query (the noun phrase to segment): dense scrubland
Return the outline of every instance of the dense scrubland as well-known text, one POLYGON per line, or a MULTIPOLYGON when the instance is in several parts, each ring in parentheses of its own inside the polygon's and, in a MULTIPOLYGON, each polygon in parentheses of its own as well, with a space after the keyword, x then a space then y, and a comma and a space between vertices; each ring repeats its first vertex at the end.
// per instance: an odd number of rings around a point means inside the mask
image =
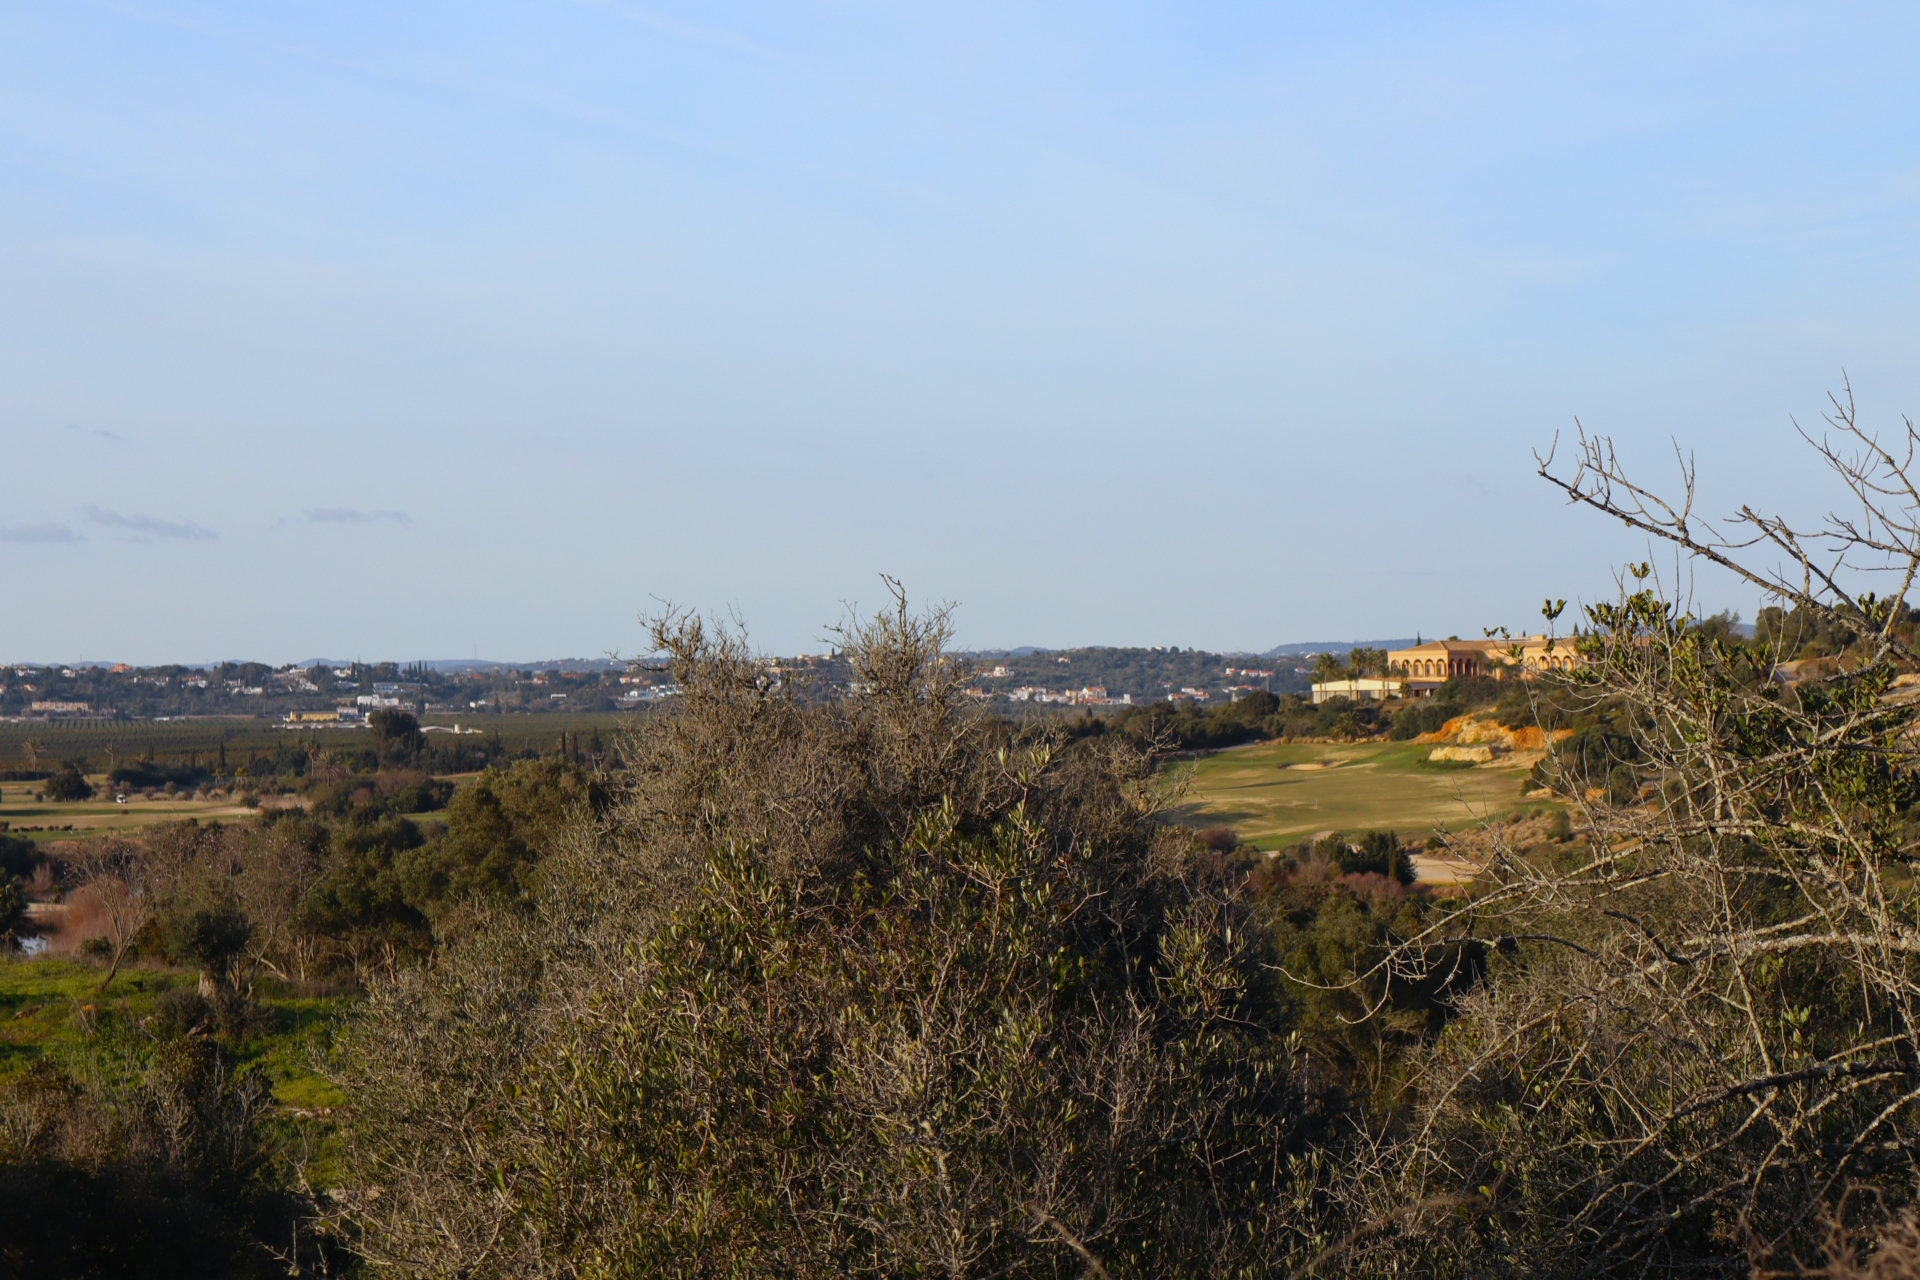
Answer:
POLYGON ((524 903, 540 853, 576 808, 590 809, 602 796, 586 762, 562 755, 513 761, 455 785, 418 769, 417 746, 397 737, 373 761, 324 759, 283 780, 298 801, 248 817, 157 824, 137 834, 42 844, 0 833, 0 930, 38 953, 0 966, 0 1260, 49 1275, 325 1274, 348 1263, 334 1236, 308 1225, 336 1165, 338 1086, 325 1077, 330 1035, 370 987, 404 968, 423 964, 461 929, 473 902, 524 903), (31 917, 28 899, 56 900, 31 917))
MULTIPOLYGON (((311 755, 277 808, 150 829, 137 840, 6 844, 9 928, 29 933, 28 900, 64 896, 54 952, 0 968, 12 1015, 0 1027, 0 1260, 29 1275, 801 1276, 1910 1275, 1915 1255, 1916 985, 1914 617, 1903 601, 1754 574, 1786 603, 1742 641, 1725 618, 1691 618, 1638 566, 1578 629, 1585 667, 1554 679, 1451 686, 1430 705, 1398 709, 1249 700, 1210 712, 1148 707, 1110 720, 1005 721, 969 699, 943 614, 897 609, 847 625, 840 644, 860 692, 837 700, 794 697, 731 632, 678 613, 652 621, 681 697, 617 737, 489 766, 449 789, 398 720, 369 757, 311 755), (1554 805, 1422 840, 1362 829, 1251 849, 1232 828, 1183 825, 1173 755, 1259 736, 1401 742, 1463 711, 1570 731, 1527 781, 1554 805), (1472 870, 1459 884, 1415 883, 1412 856, 1453 854, 1472 870)), ((1597 441, 1571 475, 1546 470, 1571 496, 1699 554, 1731 555, 1631 488, 1597 441)), ((1867 552, 1920 568, 1917 513, 1875 509, 1867 552)), ((1852 481, 1894 462, 1830 457, 1852 481)))

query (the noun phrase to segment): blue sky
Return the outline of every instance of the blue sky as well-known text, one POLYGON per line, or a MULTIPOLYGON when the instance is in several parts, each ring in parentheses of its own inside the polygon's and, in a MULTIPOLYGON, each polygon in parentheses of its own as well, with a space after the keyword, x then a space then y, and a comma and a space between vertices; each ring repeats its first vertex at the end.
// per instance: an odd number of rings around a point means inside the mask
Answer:
MULTIPOLYGON (((1671 475, 1671 438, 1698 454, 1710 511, 1752 501, 1807 515, 1833 502, 1794 435, 1847 372, 1874 426, 1920 411, 1915 60, 1920 14, 1905 5, 1146 4, 95 3, 65 0, 0 8, 0 566, 0 659, 544 656, 635 650, 638 613, 660 600, 741 614, 766 649, 813 648, 844 602, 881 603, 880 572, 958 609, 967 645, 1178 644, 1212 648, 1530 626, 1543 595, 1595 598, 1644 543, 1554 500, 1530 460, 1577 416, 1657 477, 1671 475)), ((1754 612, 1752 593, 1701 578, 1701 602, 1754 612)))

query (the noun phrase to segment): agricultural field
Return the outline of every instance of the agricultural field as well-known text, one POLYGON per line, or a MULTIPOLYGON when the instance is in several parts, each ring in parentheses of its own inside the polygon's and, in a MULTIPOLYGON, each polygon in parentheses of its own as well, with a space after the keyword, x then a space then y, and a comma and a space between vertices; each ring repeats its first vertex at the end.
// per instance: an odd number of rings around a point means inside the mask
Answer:
MULTIPOLYGON (((233 779, 256 757, 365 749, 372 742, 365 727, 301 729, 270 721, 210 719, 189 722, 63 721, 42 725, 0 724, 0 831, 41 842, 110 835, 162 822, 237 818, 249 812, 238 803, 238 791, 250 788, 245 778, 233 779), (128 802, 117 803, 107 775, 115 768, 141 761, 196 768, 215 794, 189 784, 178 795, 148 794, 127 787, 128 802), (92 800, 65 803, 36 799, 46 772, 68 761, 79 761, 96 794, 92 800)), ((577 758, 604 759, 641 713, 426 715, 422 726, 459 731, 427 733, 421 767, 458 781, 471 777, 480 764, 533 755, 552 755, 566 743, 577 758)))
POLYGON ((430 713, 420 717, 422 727, 459 728, 462 741, 473 741, 469 736, 476 731, 489 737, 497 735, 505 750, 514 753, 529 751, 544 755, 556 749, 562 734, 584 743, 597 734, 608 747, 616 745, 620 734, 650 713, 645 710, 615 712, 545 712, 540 714, 430 713))
MULTIPOLYGON (((148 755, 172 762, 192 758, 209 765, 224 745, 229 760, 245 760, 252 751, 269 751, 304 738, 324 747, 335 742, 364 743, 367 729, 357 726, 319 729, 294 727, 274 719, 210 718, 184 721, 119 721, 103 719, 56 720, 48 723, 0 722, 0 770, 42 768, 70 758, 83 758, 97 771, 107 771, 116 759, 122 763, 148 755)), ((431 740, 472 741, 474 733, 497 738, 508 753, 554 751, 562 734, 586 740, 596 733, 609 740, 646 711, 537 714, 431 713, 419 718, 423 727, 460 729, 459 736, 431 734, 431 740)))
POLYGON ((273 721, 231 718, 178 721, 142 721, 74 718, 41 723, 17 721, 0 722, 0 770, 48 769, 67 759, 84 759, 100 772, 111 768, 114 761, 128 762, 148 753, 161 759, 212 758, 224 743, 230 755, 237 751, 243 760, 248 750, 267 750, 294 735, 285 725, 273 721))
POLYGON ((95 800, 64 803, 34 800, 38 783, 0 782, 0 832, 41 842, 118 834, 156 823, 194 818, 211 819, 242 816, 250 812, 230 799, 201 800, 185 797, 159 799, 130 798, 127 804, 115 803, 103 775, 90 778, 97 790, 95 800))
POLYGON ((1404 837, 1422 836, 1440 829, 1461 830, 1494 816, 1552 808, 1551 803, 1521 800, 1522 781, 1540 753, 1519 751, 1486 764, 1429 763, 1430 745, 1366 742, 1349 745, 1307 744, 1263 744, 1221 751, 1194 761, 1173 762, 1163 772, 1169 782, 1185 781, 1186 790, 1176 814, 1190 826, 1231 825, 1243 840, 1270 850, 1324 831, 1394 830, 1404 837))

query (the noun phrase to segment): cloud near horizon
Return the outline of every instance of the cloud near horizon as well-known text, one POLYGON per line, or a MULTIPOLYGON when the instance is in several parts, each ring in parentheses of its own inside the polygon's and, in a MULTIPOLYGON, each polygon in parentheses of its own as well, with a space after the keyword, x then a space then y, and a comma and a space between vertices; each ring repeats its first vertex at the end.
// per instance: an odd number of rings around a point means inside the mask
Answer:
POLYGON ((83 537, 68 525, 55 523, 41 523, 0 527, 0 541, 20 543, 70 543, 84 541, 83 537))
POLYGON ((215 539, 219 537, 217 532, 191 521, 169 521, 146 515, 124 515, 89 504, 82 510, 90 522, 154 537, 192 539, 215 539))
POLYGON ((363 511, 346 508, 307 509, 301 514, 307 523, 333 524, 362 524, 384 521, 405 525, 412 524, 412 517, 406 512, 393 510, 363 511))

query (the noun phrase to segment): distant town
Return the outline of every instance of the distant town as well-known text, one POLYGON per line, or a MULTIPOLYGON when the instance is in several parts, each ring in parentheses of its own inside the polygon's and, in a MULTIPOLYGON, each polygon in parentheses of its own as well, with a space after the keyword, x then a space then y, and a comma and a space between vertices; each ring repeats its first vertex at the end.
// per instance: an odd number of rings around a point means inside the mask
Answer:
POLYGON ((246 661, 200 667, 179 665, 136 667, 125 663, 52 666, 13 664, 0 669, 0 720, 187 720, 205 718, 266 719, 317 727, 329 724, 357 724, 380 709, 402 709, 413 713, 611 711, 643 705, 673 693, 670 675, 657 664, 570 660, 517 667, 499 663, 458 671, 430 665, 320 661, 274 667, 246 661))
MULTIPOLYGON (((583 713, 646 709, 679 693, 664 661, 572 658, 528 663, 461 661, 397 663, 316 659, 277 666, 252 662, 142 666, 104 661, 56 665, 13 663, 0 666, 0 720, 15 722, 234 719, 266 720, 314 728, 358 725, 378 709, 401 709, 417 715, 583 713)), ((1308 696, 1321 655, 1395 651, 1412 640, 1284 646, 1267 652, 1218 654, 1175 646, 989 650, 953 655, 970 666, 967 693, 979 700, 1028 708, 1121 708, 1159 702, 1228 703, 1255 692, 1308 696)), ((814 697, 839 697, 856 685, 856 672, 837 654, 760 658, 775 686, 792 683, 814 697)), ((1360 677, 1347 694, 1360 699, 1384 694, 1360 677)))

